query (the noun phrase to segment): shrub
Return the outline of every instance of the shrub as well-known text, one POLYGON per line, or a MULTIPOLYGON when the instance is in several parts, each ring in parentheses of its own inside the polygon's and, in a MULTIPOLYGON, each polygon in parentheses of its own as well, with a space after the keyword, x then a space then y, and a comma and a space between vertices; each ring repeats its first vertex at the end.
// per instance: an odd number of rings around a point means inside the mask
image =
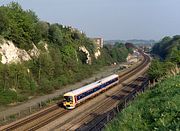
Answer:
POLYGON ((118 114, 117 118, 112 121, 112 122, 108 124, 105 130, 108 131, 125 131, 130 130, 137 131, 144 130, 142 131, 157 130, 161 131, 170 130, 179 130, 180 120, 179 122, 180 116, 179 117, 180 101, 180 76, 176 76, 176 77, 169 78, 163 81, 154 87, 154 89, 144 92, 146 93, 141 94, 126 108, 120 113, 118 114))

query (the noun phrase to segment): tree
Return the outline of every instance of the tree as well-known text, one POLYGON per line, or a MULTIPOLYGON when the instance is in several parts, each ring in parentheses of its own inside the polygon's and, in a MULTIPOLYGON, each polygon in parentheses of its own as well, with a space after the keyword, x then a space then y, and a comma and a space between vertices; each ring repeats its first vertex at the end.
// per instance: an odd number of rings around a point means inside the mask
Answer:
POLYGON ((171 51, 169 55, 168 53, 167 59, 172 62, 178 64, 176 65, 180 66, 180 50, 178 50, 175 46, 174 49, 173 47, 171 51))
POLYGON ((179 65, 179 58, 180 54, 179 56, 180 48, 180 36, 178 35, 174 36, 173 38, 169 37, 166 37, 162 39, 163 40, 159 42, 154 45, 152 49, 152 53, 153 53, 160 56, 162 58, 164 59, 162 60, 168 60, 179 65))
POLYGON ((35 33, 33 39, 34 42, 37 43, 42 40, 48 41, 48 37, 49 29, 50 24, 46 22, 40 21, 38 21, 35 26, 35 33))
POLYGON ((62 32, 58 26, 57 24, 54 24, 50 26, 49 31, 49 38, 50 42, 55 43, 53 44, 61 45, 59 46, 63 45, 63 37, 62 32))
POLYGON ((0 22, 0 35, 4 35, 2 34, 8 30, 9 20, 7 14, 7 13, 4 8, 5 7, 0 7, 0 19, 1 17, 0 22))

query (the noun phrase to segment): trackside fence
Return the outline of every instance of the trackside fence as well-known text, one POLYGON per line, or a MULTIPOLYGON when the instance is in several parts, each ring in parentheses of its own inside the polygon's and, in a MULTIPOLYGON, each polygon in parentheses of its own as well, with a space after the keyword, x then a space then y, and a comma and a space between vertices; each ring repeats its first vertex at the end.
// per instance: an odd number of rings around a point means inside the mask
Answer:
POLYGON ((45 108, 51 105, 51 103, 57 103, 59 101, 59 97, 53 97, 55 98, 51 98, 47 100, 38 102, 32 106, 30 106, 24 109, 25 110, 20 110, 20 111, 11 115, 8 115, 4 114, 4 115, 0 117, 0 125, 6 125, 4 124, 9 123, 24 117, 32 114, 45 108))
POLYGON ((113 109, 107 112, 102 115, 96 117, 95 119, 88 123, 76 130, 77 131, 100 131, 104 129, 107 123, 113 120, 113 118, 115 118, 119 112, 120 112, 125 108, 127 107, 130 102, 130 101, 134 100, 135 96, 136 97, 138 93, 142 93, 143 92, 147 89, 151 88, 152 87, 150 82, 149 79, 146 79, 141 85, 126 96, 123 98, 121 102, 116 105, 113 109))
MULTIPOLYGON (((115 107, 110 111, 106 113, 101 116, 98 116, 96 120, 90 123, 88 123, 88 129, 83 127, 81 128, 83 129, 77 129, 80 130, 86 129, 86 131, 89 130, 101 130, 105 127, 106 123, 107 123, 113 119, 117 114, 118 113, 127 106, 128 106, 129 101, 133 100, 135 96, 139 93, 143 92, 148 88, 150 88, 155 85, 155 83, 154 81, 152 85, 148 79, 141 84, 141 86, 129 94, 128 96, 124 97, 122 101, 115 107)), ((41 101, 41 102, 35 104, 35 105, 28 107, 23 110, 21 110, 17 113, 13 114, 9 116, 5 114, 4 115, 0 117, 0 126, 10 122, 12 122, 19 119, 34 113, 46 107, 51 103, 53 102, 57 102, 55 101, 60 99, 58 97, 54 97, 54 98, 49 99, 45 101, 41 101)), ((87 127, 86 125, 85 127, 87 127)))

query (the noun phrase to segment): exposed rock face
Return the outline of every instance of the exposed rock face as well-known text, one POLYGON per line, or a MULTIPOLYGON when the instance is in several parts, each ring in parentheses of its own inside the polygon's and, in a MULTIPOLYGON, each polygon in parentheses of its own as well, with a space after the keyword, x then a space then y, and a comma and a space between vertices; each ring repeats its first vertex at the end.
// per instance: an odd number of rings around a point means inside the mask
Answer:
POLYGON ((81 46, 80 48, 79 46, 79 51, 80 51, 84 52, 87 56, 86 64, 87 62, 87 64, 91 64, 91 59, 89 51, 84 47, 86 46, 81 46))
POLYGON ((44 47, 47 52, 49 52, 48 48, 48 44, 46 43, 45 42, 44 47))
POLYGON ((31 57, 35 56, 39 56, 39 52, 36 46, 34 45, 33 44, 33 49, 29 51, 28 52, 22 49, 17 48, 13 43, 12 41, 2 40, 2 43, 0 43, 0 53, 2 57, 1 62, 1 63, 5 64, 16 63, 24 61, 27 61, 31 59, 31 57))
POLYGON ((94 55, 97 60, 98 58, 101 54, 100 50, 98 49, 95 53, 94 55))
MULTIPOLYGON (((17 63, 30 60, 33 58, 31 57, 38 57, 40 54, 40 52, 38 48, 33 44, 33 49, 32 49, 28 51, 24 50, 25 49, 20 49, 15 46, 12 41, 5 40, 1 40, 3 41, 0 44, 0 53, 2 60, 1 58, 1 63, 6 64, 17 63)), ((81 51, 86 54, 87 57, 86 62, 87 64, 91 64, 92 62, 92 60, 89 52, 86 48, 85 46, 81 46, 80 48, 79 46, 79 51, 81 51)), ((95 58, 98 59, 98 58, 101 54, 100 50, 98 49, 100 48, 97 48, 95 53, 94 54, 95 58)), ((44 45, 45 50, 48 52, 49 52, 48 48, 48 44, 47 43, 43 43, 44 45)), ((78 62, 78 59, 76 55, 77 60, 78 62)))
POLYGON ((33 49, 28 51, 30 56, 33 57, 35 56, 38 57, 40 53, 37 47, 33 44, 33 49))
POLYGON ((100 49, 103 48, 103 39, 101 38, 94 38, 92 39, 96 47, 94 55, 96 60, 97 58, 98 60, 98 58, 101 54, 101 53, 100 49))

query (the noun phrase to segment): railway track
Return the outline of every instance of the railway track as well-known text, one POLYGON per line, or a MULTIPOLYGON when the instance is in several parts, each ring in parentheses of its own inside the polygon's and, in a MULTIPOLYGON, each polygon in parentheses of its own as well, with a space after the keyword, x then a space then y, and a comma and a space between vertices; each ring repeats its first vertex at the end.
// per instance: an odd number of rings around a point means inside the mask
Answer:
MULTIPOLYGON (((59 107, 59 103, 57 104, 52 106, 46 109, 32 115, 18 121, 14 122, 10 124, 0 128, 0 130, 6 131, 9 130, 9 131, 14 130, 36 130, 51 122, 60 117, 68 113, 69 111, 59 107)), ((120 82, 122 82, 126 79, 135 74, 149 63, 150 60, 149 57, 143 54, 142 54, 144 58, 141 64, 130 70, 122 75, 118 76, 120 77, 120 82)))
POLYGON ((59 110, 59 108, 58 104, 56 105, 54 105, 46 109, 36 113, 32 115, 18 121, 12 123, 6 126, 3 127, 5 128, 0 128, 0 130, 6 131, 9 130, 7 131, 16 130, 28 130, 32 128, 32 129, 40 125, 41 124, 42 126, 42 122, 46 122, 47 123, 46 121, 49 121, 47 114, 54 116, 58 116, 56 115, 60 116, 60 113, 58 112, 63 112, 68 111, 62 108, 61 109, 59 110), (37 121, 40 119, 41 119, 41 121, 37 121), (26 128, 22 128, 25 126, 26 126, 26 128), (60 111, 61 110, 62 109, 62 111, 60 111), (32 125, 33 123, 33 127, 32 125))
MULTIPOLYGON (((111 101, 104 105, 100 108, 97 108, 96 112, 94 113, 98 114, 100 114, 95 117, 89 116, 86 116, 86 120, 82 120, 80 117, 81 121, 75 125, 82 125, 77 127, 72 126, 71 128, 67 129, 69 130, 76 129, 76 131, 95 131, 93 130, 99 131, 105 127, 105 125, 108 121, 113 119, 117 114, 119 112, 125 107, 127 106, 128 101, 132 100, 138 91, 139 89, 139 83, 140 85, 143 84, 139 81, 136 82, 136 81, 126 87, 121 90, 124 90, 125 88, 125 93, 123 96, 123 91, 119 91, 118 93, 113 95, 114 98, 117 99, 116 101, 108 100, 111 101), (110 110, 103 110, 102 108, 106 109, 107 108, 110 110), (89 119, 87 118, 89 117, 89 119), (74 129, 72 128, 74 127, 74 129)), ((147 80, 146 78, 145 80, 147 80)))
MULTIPOLYGON (((140 81, 141 80, 137 79, 138 81, 133 82, 127 86, 126 86, 114 93, 110 96, 102 101, 98 104, 95 105, 97 106, 93 106, 93 108, 87 112, 85 112, 81 115, 80 115, 74 119, 69 119, 66 121, 60 124, 51 130, 61 130, 65 131, 74 130, 78 129, 80 125, 84 125, 86 128, 82 129, 81 127, 79 130, 83 130, 88 131, 94 128, 93 127, 93 126, 85 126, 86 124, 92 121, 93 121, 93 124, 91 125, 96 125, 96 121, 100 121, 98 120, 101 119, 101 115, 105 114, 113 107, 119 103, 123 102, 123 98, 124 98, 129 95, 132 95, 134 90, 135 91, 136 91, 140 85, 144 80, 140 81), (92 120, 96 117, 100 118, 98 119, 93 120, 95 121, 92 120)), ((146 66, 149 62, 149 58, 145 59, 144 64, 143 64, 135 69, 133 72, 133 74, 137 73, 138 70, 146 66)), ((130 76, 127 73, 126 78, 130 76)), ((121 79, 122 80, 125 78, 121 79)))
POLYGON ((127 87, 127 86, 109 96, 107 96, 107 98, 102 101, 92 108, 90 108, 92 109, 87 111, 89 112, 84 113, 81 115, 72 120, 70 119, 60 124, 53 129, 52 130, 60 129, 61 130, 65 131, 69 131, 73 130, 72 131, 77 129, 79 125, 86 125, 86 123, 87 123, 94 119, 94 118, 99 116, 111 109, 111 106, 114 105, 127 95, 133 90, 138 86, 139 82, 134 83, 133 81, 132 87, 127 87), (71 123, 72 124, 67 124, 67 123, 71 123), (123 90, 125 91, 122 91, 123 90))

